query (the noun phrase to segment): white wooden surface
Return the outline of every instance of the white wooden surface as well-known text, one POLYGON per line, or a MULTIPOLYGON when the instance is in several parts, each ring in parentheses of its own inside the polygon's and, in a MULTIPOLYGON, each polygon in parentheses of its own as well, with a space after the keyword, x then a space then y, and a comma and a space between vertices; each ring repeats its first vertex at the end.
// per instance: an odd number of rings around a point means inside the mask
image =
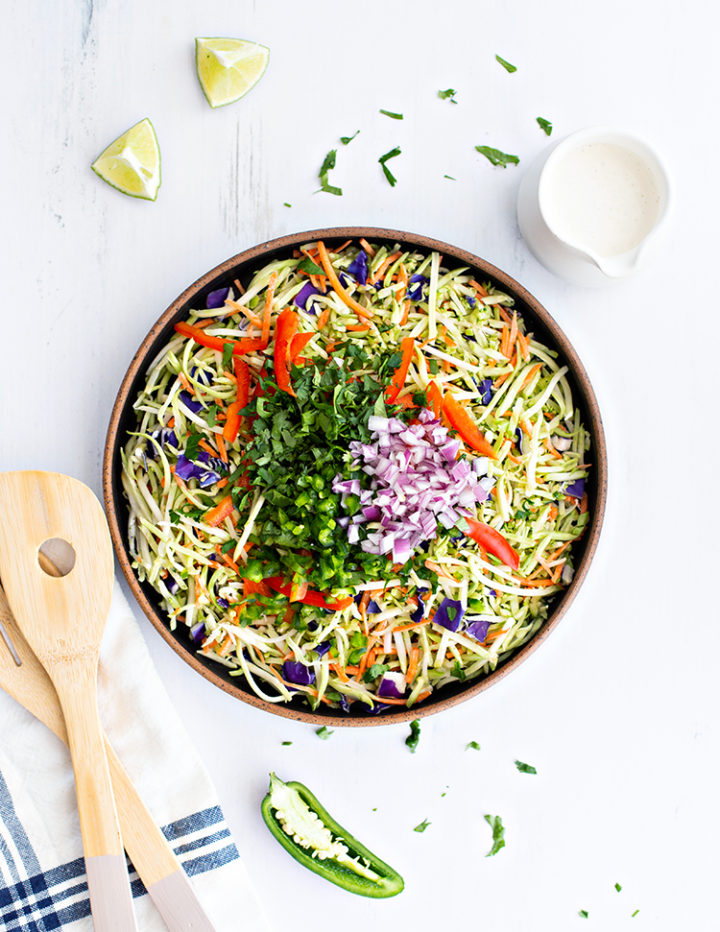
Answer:
POLYGON ((636 0, 517 2, 369 3, 131 0, 52 3, 30 0, 4 7, 2 194, 2 332, 0 468, 47 468, 75 475, 99 490, 101 453, 109 411, 126 365, 152 322, 186 285, 223 258, 277 234, 332 224, 380 224, 432 234, 465 247, 505 268, 539 297, 572 338, 595 383, 607 428, 612 473, 609 508, 597 562, 570 614, 546 645, 511 677, 471 703, 424 723, 418 754, 407 753, 404 727, 340 731, 320 742, 310 729, 244 707, 197 678, 143 621, 152 655, 215 780, 232 829, 276 927, 318 931, 459 926, 495 932, 576 930, 585 920, 597 929, 716 929, 719 612, 714 585, 720 556, 715 521, 719 443, 713 403, 717 396, 717 160, 720 126, 709 99, 719 86, 715 42, 720 19, 709 3, 636 0), (611 123, 645 134, 665 156, 673 176, 674 213, 654 258, 637 277, 610 290, 592 292, 565 285, 536 264, 518 234, 513 203, 522 171, 547 142, 534 121, 538 115, 554 121, 555 137, 593 123, 611 123), (270 769, 307 783, 348 828, 404 873, 407 891, 391 902, 358 900, 301 870, 274 842, 260 820, 259 805, 270 769), (263 81, 244 101, 217 112, 207 106, 193 73, 195 35, 237 35, 270 45, 272 61, 263 81), (156 126, 163 154, 163 183, 155 205, 125 198, 94 177, 89 163, 116 135, 146 115, 156 126), (344 197, 315 194, 317 170, 327 150, 359 127, 361 135, 339 155, 333 182, 344 187, 344 197), (493 168, 472 149, 480 143, 520 154, 520 167, 493 168), (507 825, 507 847, 491 860, 485 813, 499 813, 507 825), (392 165, 398 187, 387 186, 375 159, 397 144, 404 152, 392 165), (438 88, 457 88, 458 106, 436 98, 438 88), (515 772, 515 757, 537 766, 537 777, 515 772), (511 76, 493 60, 497 52, 519 67, 511 76), (377 114, 380 107, 405 113, 403 123, 377 114), (423 835, 411 830, 425 817, 432 823, 423 835), (463 750, 475 738, 482 751, 463 750))

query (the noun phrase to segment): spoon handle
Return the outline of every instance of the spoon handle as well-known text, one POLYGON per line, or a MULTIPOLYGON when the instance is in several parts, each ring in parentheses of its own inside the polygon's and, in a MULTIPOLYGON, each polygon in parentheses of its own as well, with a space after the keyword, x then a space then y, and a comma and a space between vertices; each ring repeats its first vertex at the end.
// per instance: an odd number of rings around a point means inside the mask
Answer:
POLYGON ((76 661, 55 678, 55 684, 63 711, 75 776, 77 799, 91 908, 95 932, 137 932, 128 876, 97 705, 95 670, 91 664, 76 661))

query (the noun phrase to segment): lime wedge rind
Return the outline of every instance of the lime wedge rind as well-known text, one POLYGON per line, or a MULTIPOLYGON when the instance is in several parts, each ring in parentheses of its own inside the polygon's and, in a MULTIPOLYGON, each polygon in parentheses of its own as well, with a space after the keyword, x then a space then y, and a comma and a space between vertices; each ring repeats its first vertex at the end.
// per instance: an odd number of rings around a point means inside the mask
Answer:
POLYGON ((106 183, 127 196, 146 200, 155 201, 161 184, 161 155, 155 130, 150 120, 145 118, 134 125, 110 144, 91 165, 92 170, 106 183))
POLYGON ((233 103, 245 96, 258 82, 266 71, 269 59, 269 49, 265 46, 248 40, 220 37, 197 37, 195 41, 196 45, 196 69, 198 80, 208 103, 213 109, 233 103))

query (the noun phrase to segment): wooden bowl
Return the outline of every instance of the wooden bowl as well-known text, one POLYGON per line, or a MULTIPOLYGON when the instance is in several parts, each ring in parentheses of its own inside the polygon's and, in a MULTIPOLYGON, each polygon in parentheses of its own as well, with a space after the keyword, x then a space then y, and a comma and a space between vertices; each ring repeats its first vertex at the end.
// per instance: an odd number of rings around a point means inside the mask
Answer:
POLYGON ((365 726, 398 723, 435 713, 475 696, 514 670, 550 635, 570 606, 587 573, 599 539, 606 504, 607 455, 600 411, 589 378, 571 343, 543 306, 525 289, 504 272, 464 250, 424 236, 382 228, 346 227, 317 230, 289 235, 261 244, 230 258, 192 284, 167 309, 150 330, 130 364, 113 407, 106 440, 103 470, 104 497, 108 520, 118 561, 131 589, 147 617, 167 643, 198 673, 231 695, 254 706, 285 717, 315 724, 365 726), (271 704, 259 698, 238 678, 229 677, 224 667, 195 653, 184 626, 172 633, 167 625, 157 592, 148 584, 139 582, 131 566, 127 541, 127 507, 120 480, 120 451, 134 422, 133 401, 141 387, 149 363, 172 336, 174 323, 186 318, 190 309, 204 306, 208 292, 230 284, 238 277, 245 285, 256 271, 271 260, 286 258, 300 244, 321 239, 332 245, 362 237, 373 242, 397 243, 427 251, 439 250, 446 264, 469 266, 478 280, 488 280, 513 297, 530 330, 559 354, 560 361, 568 366, 573 396, 591 436, 593 467, 586 487, 591 517, 587 531, 575 547, 576 569, 573 581, 554 603, 547 621, 533 637, 483 679, 447 686, 410 711, 394 705, 376 716, 359 710, 347 713, 321 708, 313 712, 298 700, 287 704, 271 704))

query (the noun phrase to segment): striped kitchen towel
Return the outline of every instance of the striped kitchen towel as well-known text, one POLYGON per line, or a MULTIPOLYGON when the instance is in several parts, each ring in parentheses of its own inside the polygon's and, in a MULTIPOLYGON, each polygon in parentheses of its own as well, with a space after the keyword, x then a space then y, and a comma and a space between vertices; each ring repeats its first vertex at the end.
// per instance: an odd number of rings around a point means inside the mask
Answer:
MULTIPOLYGON (((140 631, 126 600, 117 583, 102 652, 100 679, 100 710, 106 733, 155 819, 162 828, 218 932, 268 932, 269 927, 228 828, 211 783, 153 667, 140 631)), ((0 690, 0 929, 4 932, 44 932, 61 929, 83 932, 92 930, 71 763, 65 745, 27 712, 0 690)), ((166 928, 133 868, 130 872, 138 928, 143 932, 160 932, 166 928)))

